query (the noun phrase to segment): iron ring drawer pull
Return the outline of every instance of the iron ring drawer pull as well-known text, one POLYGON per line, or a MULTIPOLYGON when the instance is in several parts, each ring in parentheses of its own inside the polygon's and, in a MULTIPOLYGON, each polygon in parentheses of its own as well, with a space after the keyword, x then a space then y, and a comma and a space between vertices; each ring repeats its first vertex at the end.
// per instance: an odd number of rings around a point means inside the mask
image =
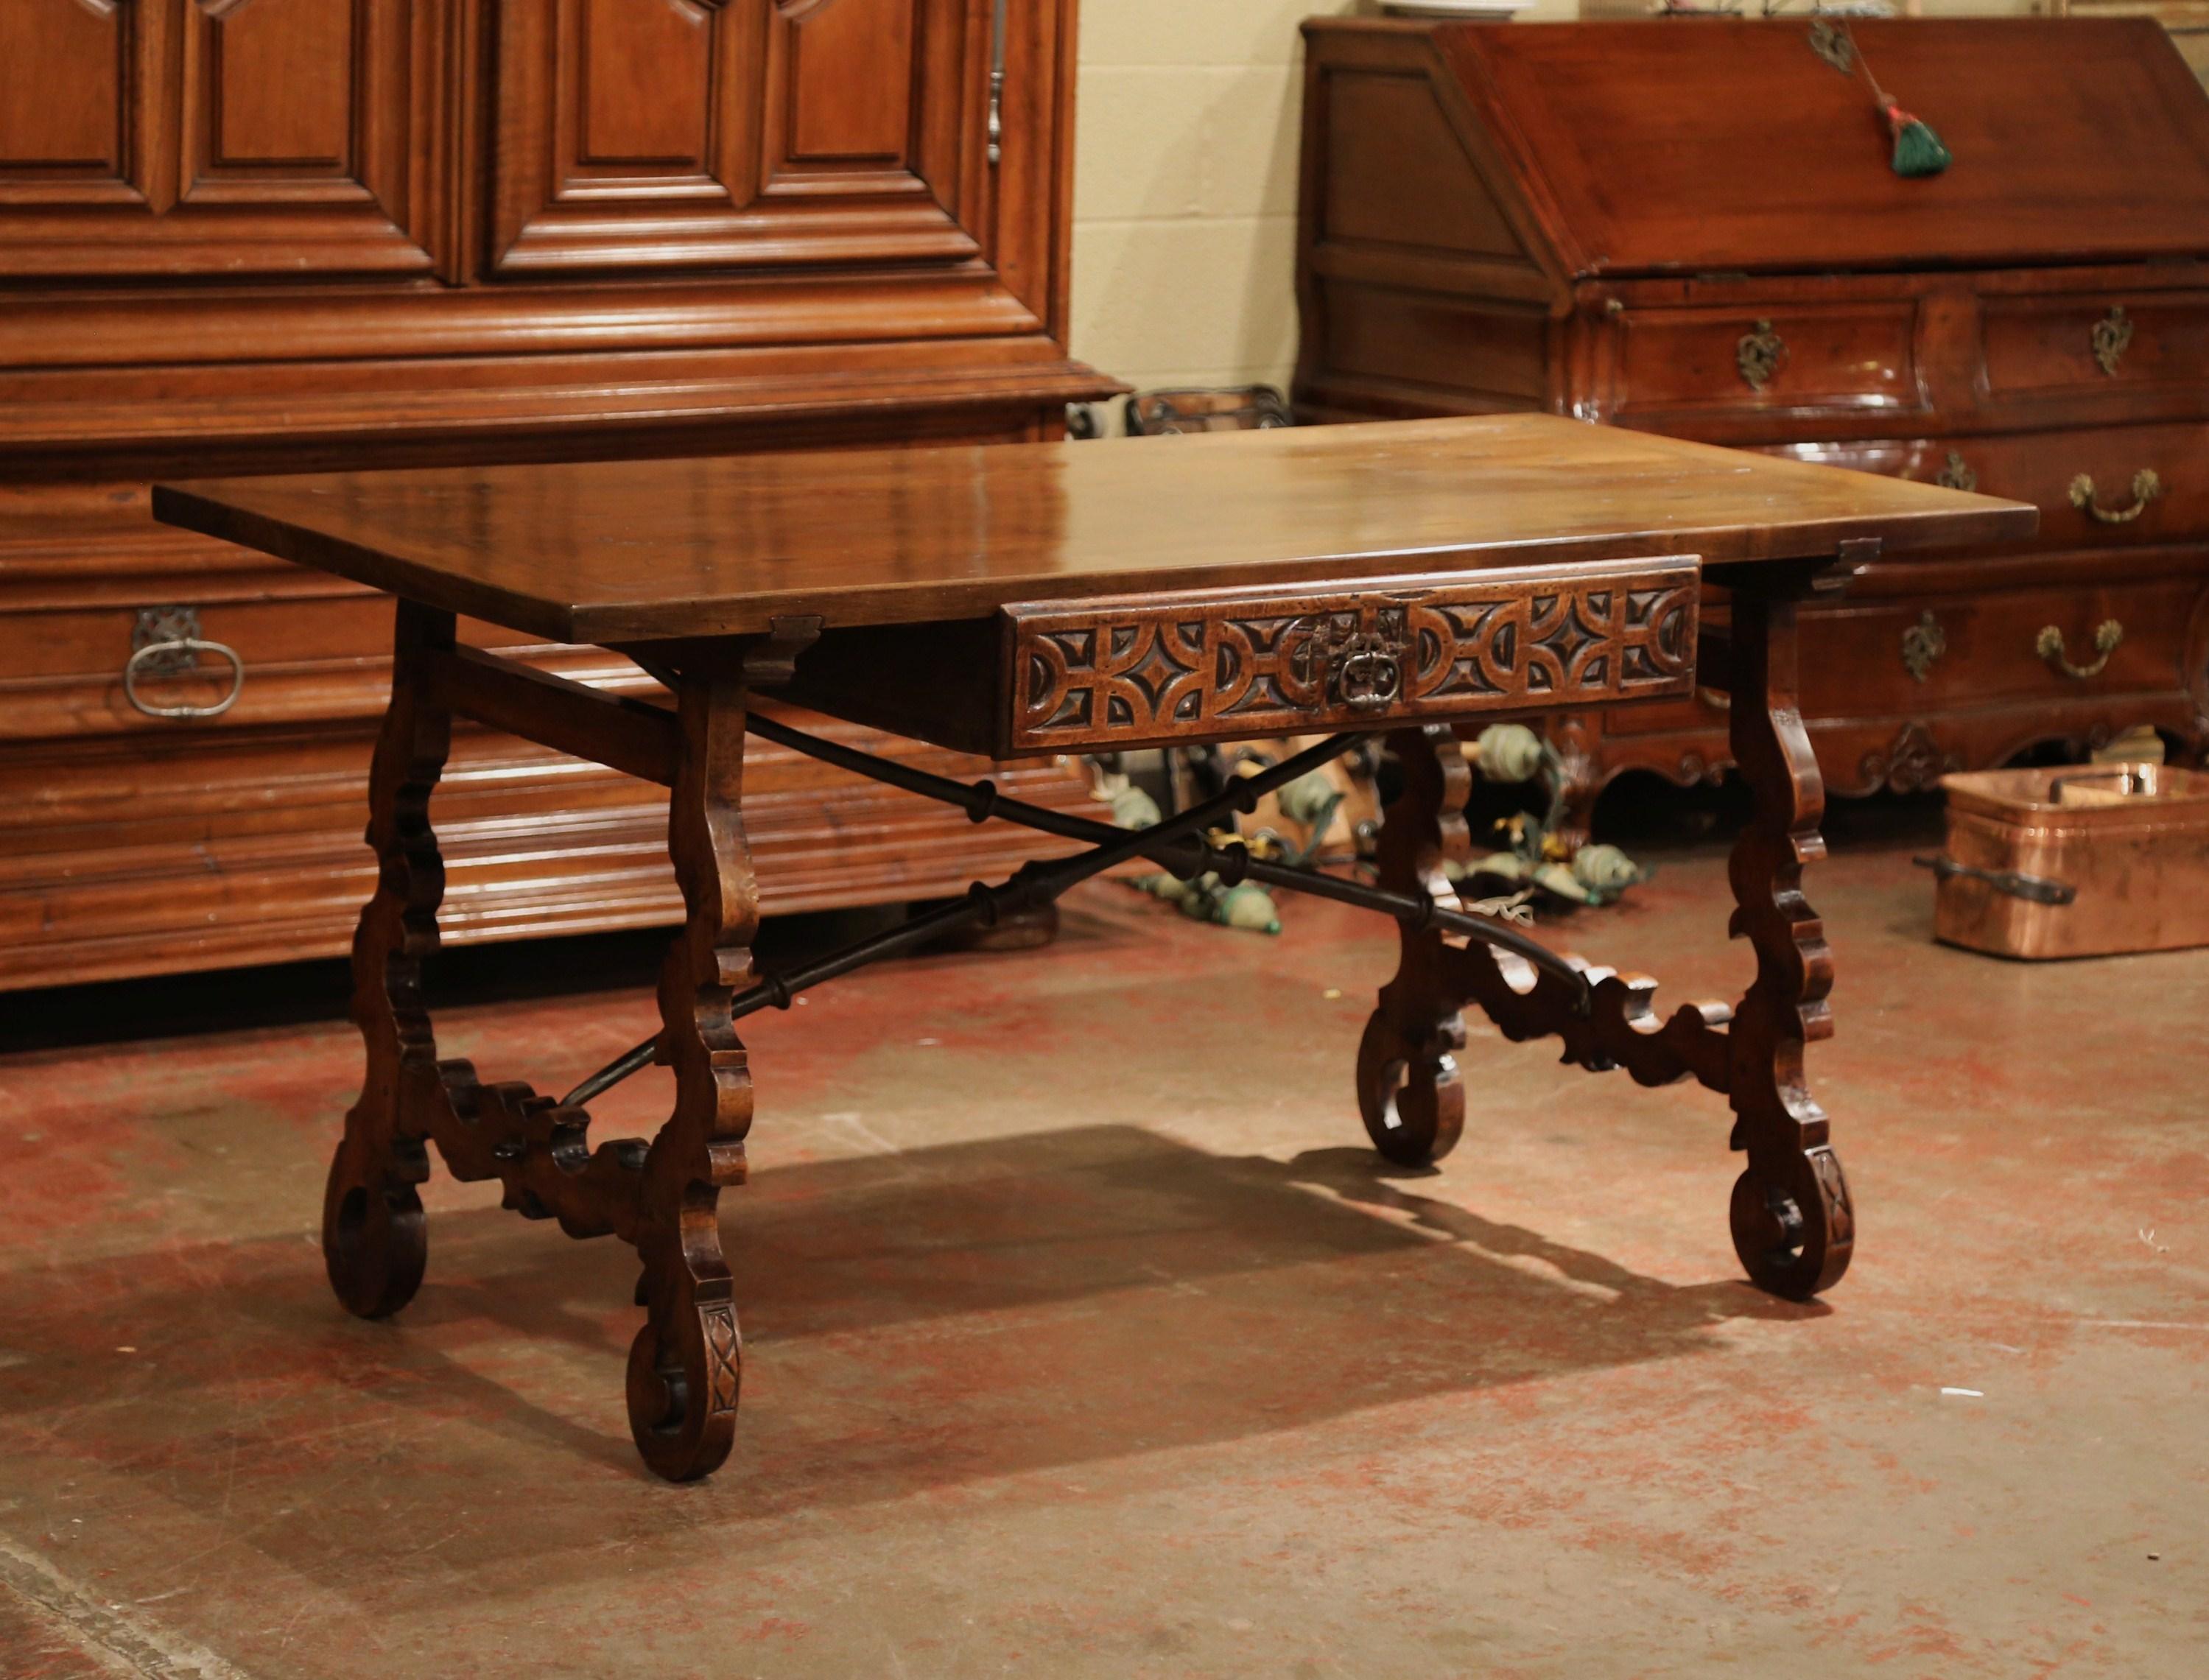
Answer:
POLYGON ((2131 484, 2132 504, 2123 509, 2108 509, 2098 503, 2094 480, 2090 474, 2080 473, 2072 480, 2068 493, 2072 504, 2098 522, 2113 525, 2128 523, 2139 518, 2152 503, 2163 495, 2164 486, 2158 473, 2145 467, 2134 474, 2131 484))
POLYGON ((1944 854, 1936 857, 1912 858, 1916 865, 1930 869, 1941 882, 1957 876, 1982 882, 1998 893, 2041 905, 2066 906, 2076 900, 2078 888, 2068 883, 2011 870, 1989 870, 1963 864, 1944 854))
POLYGON ((141 714, 156 719, 210 719, 222 715, 235 705, 242 692, 244 672, 243 659, 235 649, 225 644, 191 636, 147 643, 132 653, 122 671, 125 698, 141 714), (176 674, 172 662, 203 653, 212 653, 227 660, 232 671, 230 690, 220 702, 209 706, 155 706, 142 699, 137 690, 138 677, 150 667, 171 667, 159 674, 176 674))
POLYGON ((1393 648, 1360 647, 1354 644, 1335 668, 1332 686, 1339 702, 1354 710, 1364 712, 1383 711, 1396 702, 1404 691, 1402 656, 1393 648))
POLYGON ((2098 625, 2094 634, 2094 645, 2098 656, 2090 665, 2075 665, 2068 657, 2064 633, 2056 625, 2043 627, 2036 639, 2035 652, 2046 663, 2066 676, 2077 680, 2089 680, 2100 675, 2105 669, 2114 651, 2122 644, 2126 632, 2121 622, 2113 618, 2098 625))

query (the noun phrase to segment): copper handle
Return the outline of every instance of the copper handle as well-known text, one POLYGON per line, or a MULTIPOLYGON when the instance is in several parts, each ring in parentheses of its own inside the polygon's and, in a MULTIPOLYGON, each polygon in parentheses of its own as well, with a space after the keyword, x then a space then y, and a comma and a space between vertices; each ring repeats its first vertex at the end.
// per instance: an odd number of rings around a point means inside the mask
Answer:
POLYGON ((2067 906, 2075 901, 2078 889, 2069 883, 2016 871, 1986 870, 1961 864, 1944 853, 1933 858, 1913 858, 1914 865, 1931 869, 1939 881, 1959 877, 1979 882, 1999 893, 2035 903, 2051 906, 2067 906))
MULTIPOLYGON (((155 719, 210 719, 222 715, 236 704, 242 692, 244 671, 241 655, 227 645, 196 637, 181 637, 147 643, 136 649, 124 664, 122 677, 125 698, 138 712, 155 719), (180 657, 190 658, 202 653, 212 653, 228 661, 232 672, 231 688, 223 699, 210 706, 157 706, 142 700, 137 690, 138 677, 149 668, 170 665, 180 657)), ((172 669, 160 674, 178 674, 172 669)))
POLYGON ((2097 521, 2113 525, 2128 523, 2139 518, 2151 503, 2163 494, 2164 487, 2158 474, 2145 467, 2134 474, 2131 484, 2132 504, 2122 509, 2107 509, 2098 503, 2094 480, 2090 474, 2080 473, 2071 482, 2068 496, 2073 504, 2097 521))
POLYGON ((2035 643, 2035 651, 2043 661, 2069 677, 2084 682, 2102 674, 2114 652, 2123 640, 2125 633, 2121 622, 2112 618, 2101 623, 2095 631, 2094 644, 2099 656, 2089 665, 2079 665, 2068 658, 2065 635, 2058 627, 2050 624, 2040 631, 2035 643))

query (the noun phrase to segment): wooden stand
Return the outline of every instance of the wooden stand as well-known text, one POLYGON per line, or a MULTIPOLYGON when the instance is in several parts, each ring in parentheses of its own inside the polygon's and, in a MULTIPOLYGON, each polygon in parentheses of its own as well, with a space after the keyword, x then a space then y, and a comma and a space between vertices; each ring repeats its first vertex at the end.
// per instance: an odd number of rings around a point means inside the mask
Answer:
POLYGON ((156 504, 173 523, 256 544, 400 595, 393 700, 374 765, 370 834, 380 875, 356 941, 357 1008, 370 1065, 328 1186, 324 1240, 334 1287, 355 1313, 389 1315, 418 1288, 425 1257, 419 1185, 433 1142, 458 1177, 499 1180, 508 1207, 636 1247, 647 1318, 630 1356, 628 1410, 645 1461, 669 1478, 706 1475, 730 1450, 742 1349, 715 1215, 719 1190, 741 1180, 753 1100, 740 1021, 894 953, 1037 916, 1076 883, 1141 858, 1177 874, 1302 891, 1389 915, 1403 928, 1401 959, 1358 1049, 1356 1093, 1373 1141, 1392 1160, 1429 1161, 1463 1132, 1462 1009, 1477 1003, 1514 1040, 1555 1035, 1570 1063, 1654 1085, 1692 1078, 1731 1103, 1732 1146, 1748 1157, 1730 1204, 1735 1245, 1756 1285, 1800 1299, 1841 1278, 1854 1235, 1847 1185, 1804 1079, 1803 1047, 1827 1033, 1832 960, 1800 878, 1819 856, 1824 791, 1797 695, 1800 602, 1857 577, 1878 555, 2029 535, 2031 509, 1983 497, 1538 417, 1197 436, 1168 447, 1086 445, 641 463, 550 474, 528 466, 162 486, 156 504), (428 804, 461 718, 671 789, 669 847, 688 918, 666 960, 655 1034, 557 1099, 438 1059, 419 984, 444 886, 428 804), (1454 730, 1562 704, 1624 713, 1679 700, 1703 684, 1730 692, 1731 749, 1755 793, 1755 816, 1731 859, 1732 930, 1755 950, 1756 978, 1740 1001, 1654 1012, 1655 981, 1592 966, 1455 902, 1439 865, 1466 849, 1466 767, 1454 730), (752 972, 758 899, 741 807, 747 737, 958 810, 1082 846, 778 974, 752 972), (1015 779, 968 784, 807 732, 750 698, 761 690, 846 721, 993 759, 1289 735, 1321 738, 1147 828, 1127 831, 1018 798, 1015 779), (1228 816, 1386 734, 1406 771, 1381 833, 1382 879, 1374 886, 1264 859, 1208 838, 1228 816), (674 695, 674 708, 605 693, 456 641, 457 611, 568 645, 626 653, 674 695), (676 1107, 655 1139, 589 1145, 587 1104, 655 1059, 676 1073, 676 1107), (1728 631, 1698 625, 1700 582, 1715 571, 1733 593, 1728 631))
MULTIPOLYGON (((720 1189, 743 1182, 753 1102, 747 1054, 735 1030, 732 998, 763 989, 785 1006, 798 983, 758 980, 751 964, 759 903, 740 811, 747 689, 730 674, 670 672, 675 713, 602 695, 455 645, 452 614, 400 604, 393 697, 374 765, 370 831, 380 877, 354 942, 355 1013, 368 1051, 365 1083, 330 1169, 322 1240, 332 1286, 350 1311, 376 1319, 404 1308, 424 1277, 427 1230, 418 1195, 431 1141, 457 1179, 501 1181, 506 1207, 580 1237, 615 1234, 637 1249, 646 1321, 630 1350, 627 1394, 632 1434, 647 1464, 676 1481, 710 1474, 731 1448, 742 1345, 716 1215, 720 1189), (688 915, 663 969, 653 1057, 676 1073, 676 1106, 655 1138, 589 1145, 587 1109, 519 1083, 485 1084, 467 1061, 440 1062, 421 990, 422 963, 436 948, 444 871, 428 812, 458 713, 671 787, 668 844, 688 915)), ((1562 959, 1545 966, 1469 935, 1439 864, 1467 855, 1468 765, 1448 724, 1399 729, 1389 735, 1407 782, 1385 816, 1378 907, 1404 920, 1402 957, 1357 1051, 1357 1090, 1369 1135, 1388 1159, 1420 1164, 1448 1153, 1464 1127, 1462 1009, 1477 1003, 1514 1041, 1556 1034, 1570 1060, 1593 1072, 1622 1067, 1645 1086, 1692 1077, 1731 1099, 1734 1147, 1749 1154, 1730 1207, 1736 1249, 1759 1286, 1799 1299, 1832 1286, 1848 1266, 1854 1218, 1827 1119, 1804 1085, 1803 1046, 1827 1034, 1833 966, 1819 921, 1800 893, 1802 865, 1821 856, 1822 785, 1795 707, 1796 604, 1748 596, 1737 609, 1731 664, 1736 751, 1756 795, 1756 816, 1732 858, 1733 931, 1755 946, 1758 978, 1738 1004, 1691 1003, 1659 1025, 1651 1005, 1656 982, 1562 959)), ((940 912, 948 926, 1027 916, 1093 868, 1025 870, 979 908, 940 912)), ((1237 865, 1164 832, 1151 849, 1197 868, 1237 865)), ((894 948, 879 940, 830 971, 843 972, 894 948)), ((1101 849, 1134 852, 1149 840, 1123 834, 1101 849)))

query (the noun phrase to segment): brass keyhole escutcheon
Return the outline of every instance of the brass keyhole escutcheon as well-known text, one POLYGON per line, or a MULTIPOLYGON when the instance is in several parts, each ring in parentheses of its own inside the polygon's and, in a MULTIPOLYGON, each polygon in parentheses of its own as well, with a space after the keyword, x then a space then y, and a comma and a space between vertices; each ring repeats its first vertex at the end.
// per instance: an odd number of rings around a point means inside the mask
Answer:
POLYGON ((1902 660, 1913 679, 1921 683, 1927 682, 1935 665, 1948 652, 1945 634, 1932 610, 1927 609, 1917 623, 1905 629, 1901 640, 1902 660))
POLYGON ((2097 322, 2092 329, 2091 340, 2094 358, 2104 375, 2114 377, 2118 370, 2121 361, 2133 340, 2134 328, 2123 305, 2113 305, 2106 317, 2097 322))
POLYGON ((1787 351, 1784 341, 1773 328, 1770 320, 1758 320, 1751 331, 1738 340, 1737 347, 1737 365, 1741 376, 1752 390, 1761 393, 1783 364, 1787 351))
POLYGON ((1959 452, 1951 450, 1947 453, 1945 465, 1935 480, 1941 486, 1966 492, 1975 491, 1978 485, 1978 477, 1959 452))

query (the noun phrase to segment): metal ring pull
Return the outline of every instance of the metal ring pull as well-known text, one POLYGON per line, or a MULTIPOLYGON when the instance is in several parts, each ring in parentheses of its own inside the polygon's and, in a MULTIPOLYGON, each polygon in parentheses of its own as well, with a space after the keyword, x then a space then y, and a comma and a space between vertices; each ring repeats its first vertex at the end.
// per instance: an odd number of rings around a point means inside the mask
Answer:
POLYGON ((2084 681, 2099 676, 2105 669, 2114 651, 2123 642, 2125 632, 2121 622, 2113 618, 2100 624, 2094 633, 2094 646, 2099 656, 2089 665, 2080 665, 2069 659, 2065 635, 2058 626, 2044 626, 2036 639, 2035 652, 2043 660, 2069 677, 2084 681))
POLYGON ((2132 504, 2123 509, 2108 509, 2099 504, 2092 476, 2084 473, 2075 476, 2069 487, 2069 498, 2074 505, 2099 522, 2113 525, 2128 523, 2140 517, 2149 504, 2164 494, 2164 486, 2158 473, 2146 467, 2134 474, 2131 483, 2132 504))
POLYGON ((222 715, 235 705, 242 692, 244 672, 242 657, 230 646, 194 636, 147 643, 133 652, 123 668, 122 679, 126 699, 138 712, 155 719, 208 719, 222 715), (178 675, 171 661, 209 652, 227 660, 232 669, 231 687, 225 697, 212 706, 157 706, 147 703, 137 692, 137 678, 149 667, 166 667, 155 674, 178 675))
POLYGON ((1354 647, 1336 668, 1335 684, 1339 702, 1352 710, 1368 712, 1387 709, 1400 697, 1403 688, 1403 670, 1400 658, 1394 651, 1375 647, 1354 647))

